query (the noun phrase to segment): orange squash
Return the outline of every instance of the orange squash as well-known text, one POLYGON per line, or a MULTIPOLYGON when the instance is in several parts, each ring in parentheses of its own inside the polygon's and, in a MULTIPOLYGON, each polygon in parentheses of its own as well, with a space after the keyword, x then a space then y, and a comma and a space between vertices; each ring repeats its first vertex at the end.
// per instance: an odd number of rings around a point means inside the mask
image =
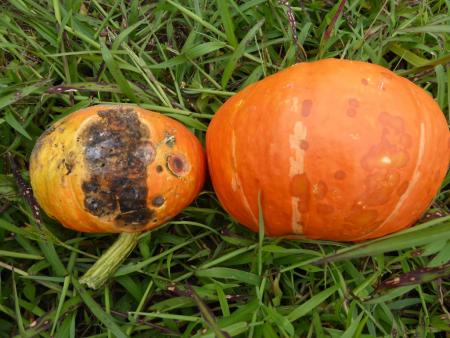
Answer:
POLYGON ((84 232, 133 232, 151 229, 165 222, 176 215, 196 197, 204 183, 205 169, 204 154, 200 143, 195 136, 180 123, 163 115, 137 107, 121 105, 97 105, 73 113, 57 122, 40 137, 32 153, 30 161, 30 174, 32 187, 37 201, 48 215, 60 221, 65 227, 84 232))
POLYGON ((411 226, 425 211, 438 191, 448 168, 450 156, 449 128, 443 114, 430 95, 413 83, 380 66, 363 62, 333 59, 298 64, 249 86, 228 100, 216 113, 207 131, 206 143, 209 168, 214 188, 224 208, 238 221, 254 231, 258 231, 258 194, 260 198, 266 233, 271 236, 303 235, 309 238, 345 241, 360 241, 385 235, 411 226))
POLYGON ((140 232, 152 229, 172 218, 193 201, 203 186, 206 166, 202 146, 195 136, 180 123, 163 115, 130 105, 98 105, 77 111, 58 121, 38 139, 30 158, 30 175, 32 188, 37 201, 47 214, 61 222, 65 227, 84 232, 122 232, 114 243, 85 274, 79 281, 95 289, 103 285, 136 245, 140 232))

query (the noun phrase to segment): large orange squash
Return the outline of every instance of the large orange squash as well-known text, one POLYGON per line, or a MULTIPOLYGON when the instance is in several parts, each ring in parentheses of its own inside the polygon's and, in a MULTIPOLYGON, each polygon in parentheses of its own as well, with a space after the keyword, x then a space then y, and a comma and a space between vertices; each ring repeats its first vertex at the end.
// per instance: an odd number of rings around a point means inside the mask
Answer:
POLYGON ((234 218, 254 231, 258 230, 258 193, 260 195, 266 233, 271 236, 301 234, 310 238, 346 241, 358 241, 382 236, 410 226, 421 216, 437 193, 448 167, 450 155, 449 130, 443 114, 431 96, 411 82, 378 65, 348 60, 327 59, 322 61, 298 64, 249 86, 228 100, 216 113, 207 132, 207 151, 210 173, 215 190, 223 206, 234 218))
POLYGON ((66 227, 85 232, 131 232, 148 230, 167 221, 193 201, 203 185, 205 173, 205 165, 204 154, 200 143, 194 135, 178 122, 163 115, 137 107, 121 105, 97 105, 71 114, 59 121, 44 133, 37 142, 30 159, 30 174, 33 191, 38 202, 48 215, 57 219, 66 227))

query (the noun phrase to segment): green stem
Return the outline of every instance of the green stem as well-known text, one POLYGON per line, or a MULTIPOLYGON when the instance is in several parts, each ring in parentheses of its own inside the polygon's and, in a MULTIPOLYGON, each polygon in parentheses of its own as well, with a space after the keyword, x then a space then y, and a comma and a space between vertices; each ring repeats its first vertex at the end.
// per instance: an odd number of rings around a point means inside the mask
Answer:
POLYGON ((80 284, 85 284, 90 288, 97 289, 103 285, 114 273, 121 264, 128 256, 137 244, 140 233, 137 232, 133 233, 121 233, 117 240, 113 244, 96 262, 80 279, 80 284))

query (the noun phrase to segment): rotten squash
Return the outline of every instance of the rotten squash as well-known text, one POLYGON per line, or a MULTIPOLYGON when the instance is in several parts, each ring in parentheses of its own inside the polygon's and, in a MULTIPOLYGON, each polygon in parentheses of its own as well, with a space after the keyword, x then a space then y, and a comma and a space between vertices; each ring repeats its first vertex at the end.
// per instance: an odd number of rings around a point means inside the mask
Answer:
POLYGON ((449 129, 443 114, 431 96, 415 84, 380 66, 363 62, 332 59, 298 64, 249 86, 228 100, 216 113, 208 129, 206 138, 209 169, 215 191, 224 208, 238 221, 253 230, 258 231, 258 197, 261 205, 266 234, 276 236, 298 234, 309 238, 345 241, 360 241, 385 235, 410 226, 423 214, 438 191, 448 168, 450 154, 449 129))
POLYGON ((110 256, 111 263, 115 263, 124 258, 136 243, 137 233, 148 230, 168 221, 194 200, 203 185, 205 174, 205 161, 202 146, 195 136, 180 123, 163 115, 134 106, 120 105, 98 105, 77 111, 58 121, 39 138, 32 153, 30 161, 30 175, 32 188, 37 201, 47 214, 62 223, 65 227, 84 232, 114 232, 135 233, 128 235, 123 235, 114 248, 121 256, 110 256))

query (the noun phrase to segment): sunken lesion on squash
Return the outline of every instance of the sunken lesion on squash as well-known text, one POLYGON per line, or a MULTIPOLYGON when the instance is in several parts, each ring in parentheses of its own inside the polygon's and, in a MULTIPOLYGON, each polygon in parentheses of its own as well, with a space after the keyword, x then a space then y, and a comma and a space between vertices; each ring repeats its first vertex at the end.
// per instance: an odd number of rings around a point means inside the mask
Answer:
POLYGON ((140 122, 138 114, 131 108, 116 107, 97 112, 100 119, 88 125, 81 135, 80 141, 84 147, 84 158, 91 177, 82 183, 82 189, 84 193, 84 205, 87 211, 96 216, 113 219, 117 226, 138 229, 146 225, 154 217, 155 211, 147 207, 147 166, 154 161, 156 150, 150 139, 150 133, 148 127, 140 122))
POLYGON ((188 174, 191 168, 190 164, 184 155, 180 153, 176 153, 178 154, 171 154, 167 156, 167 167, 172 174, 178 177, 180 177, 184 176, 188 174))

